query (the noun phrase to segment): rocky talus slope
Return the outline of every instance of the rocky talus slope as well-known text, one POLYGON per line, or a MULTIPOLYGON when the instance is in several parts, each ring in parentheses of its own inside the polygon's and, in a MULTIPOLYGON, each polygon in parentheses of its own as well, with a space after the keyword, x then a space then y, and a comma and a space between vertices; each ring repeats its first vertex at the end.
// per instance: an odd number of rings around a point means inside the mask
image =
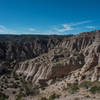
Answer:
POLYGON ((75 70, 80 69, 80 71, 75 75, 73 75, 73 79, 80 81, 85 79, 92 80, 92 81, 99 80, 99 68, 100 56, 99 58, 100 52, 100 41, 99 43, 100 35, 100 31, 91 31, 93 32, 88 32, 79 34, 75 36, 63 39, 56 47, 47 53, 41 55, 41 56, 34 58, 36 59, 27 60, 16 65, 15 69, 17 74, 24 77, 26 81, 30 81, 34 83, 38 83, 43 84, 49 80, 51 79, 55 79, 58 77, 62 77, 66 76, 70 73, 75 70), (89 74, 88 72, 89 70, 89 74), (92 74, 92 78, 91 76, 92 74))

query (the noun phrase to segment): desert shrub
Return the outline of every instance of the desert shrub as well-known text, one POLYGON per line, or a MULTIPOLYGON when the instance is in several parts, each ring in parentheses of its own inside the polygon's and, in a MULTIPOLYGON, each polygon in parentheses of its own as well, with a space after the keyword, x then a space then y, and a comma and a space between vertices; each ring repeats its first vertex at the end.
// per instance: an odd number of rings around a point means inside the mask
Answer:
POLYGON ((26 95, 19 93, 21 94, 16 95, 16 100, 22 100, 22 98, 26 95))
POLYGON ((11 92, 14 94, 16 94, 16 91, 11 92))
POLYGON ((25 90, 22 88, 20 88, 20 92, 23 92, 25 90))
POLYGON ((49 100, 45 97, 43 97, 39 100, 49 100))
POLYGON ((85 64, 80 64, 81 69, 84 65, 85 64))
POLYGON ((4 94, 0 92, 0 100, 7 100, 8 98, 9 97, 4 94))
POLYGON ((18 75, 17 77, 16 75, 15 80, 19 80, 18 75))
POLYGON ((4 89, 7 89, 7 87, 4 87, 4 89))
POLYGON ((80 98, 79 97, 75 97, 74 100, 80 100, 80 98))
POLYGON ((5 83, 8 83, 8 80, 6 78, 5 83))
POLYGON ((85 82, 80 83, 79 87, 81 87, 87 89, 91 87, 92 86, 92 82, 88 81, 83 81, 85 82))
POLYGON ((1 93, 3 90, 1 87, 0 89, 1 93))
POLYGON ((78 91, 79 89, 78 83, 67 83, 67 89, 66 90, 71 93, 74 93, 78 91))
POLYGON ((39 90, 34 88, 29 89, 31 88, 26 88, 26 94, 27 96, 31 95, 31 96, 39 94, 39 90))
POLYGON ((29 95, 33 96, 39 94, 39 90, 37 88, 33 87, 32 83, 28 83, 22 80, 23 91, 24 89, 25 91, 25 93, 28 97, 29 95))
POLYGON ((53 100, 57 98, 59 98, 60 95, 54 93, 54 95, 53 93, 50 97, 49 95, 49 100, 53 100))
POLYGON ((88 95, 84 96, 87 98, 90 98, 90 96, 88 95))
POLYGON ((100 86, 94 86, 92 87, 91 87, 89 91, 94 94, 99 93, 100 93, 100 86))
POLYGON ((45 90, 45 87, 42 87, 41 90, 45 90))
POLYGON ((4 88, 3 84, 1 87, 2 88, 4 88))

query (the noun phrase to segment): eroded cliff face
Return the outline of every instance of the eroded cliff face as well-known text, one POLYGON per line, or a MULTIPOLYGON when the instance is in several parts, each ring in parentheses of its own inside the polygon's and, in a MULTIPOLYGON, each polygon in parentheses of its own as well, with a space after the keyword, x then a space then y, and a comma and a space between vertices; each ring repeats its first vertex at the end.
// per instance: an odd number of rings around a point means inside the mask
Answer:
POLYGON ((37 82, 36 83, 40 80, 47 80, 52 78, 61 77, 65 76, 66 75, 70 72, 77 69, 77 68, 82 67, 80 66, 84 64, 84 56, 80 53, 74 53, 72 54, 65 49, 63 51, 60 47, 60 49, 55 50, 57 49, 55 49, 46 54, 42 55, 41 56, 34 59, 23 62, 20 63, 16 65, 17 70, 16 72, 17 74, 21 74, 25 76, 25 79, 33 82, 33 83, 37 82))
POLYGON ((13 72, 15 68, 14 69, 15 64, 20 62, 23 61, 35 58, 35 57, 39 56, 44 53, 46 53, 50 51, 52 49, 57 45, 65 38, 71 37, 71 35, 65 36, 47 35, 42 35, 44 36, 38 35, 0 35, 0 75, 3 74, 5 74, 10 71, 13 72))
POLYGON ((21 61, 18 65, 17 63, 15 69, 17 74, 20 75, 24 76, 25 80, 27 81, 31 81, 34 83, 38 83, 44 81, 46 81, 50 79, 54 79, 58 77, 62 77, 66 76, 70 73, 75 70, 80 69, 80 70, 75 77, 72 78, 76 79, 79 80, 79 81, 87 78, 87 71, 94 71, 90 76, 92 75, 93 77, 90 78, 90 80, 98 80, 99 72, 98 67, 95 66, 99 66, 100 58, 100 42, 96 41, 97 40, 95 37, 96 34, 100 34, 100 31, 92 31, 94 32, 89 32, 80 34, 75 36, 63 39, 60 43, 56 45, 54 49, 51 50, 47 53, 43 54, 40 56, 34 59, 29 60, 22 62, 21 61))
POLYGON ((52 49, 58 44, 66 37, 71 37, 69 36, 48 36, 50 35, 46 36, 44 34, 44 36, 28 35, 17 35, 19 36, 13 35, 0 35, 0 61, 11 61, 11 62, 15 60, 15 61, 19 61, 31 59, 36 57, 42 54, 47 52, 52 49))
POLYGON ((97 31, 96 38, 94 42, 86 49, 85 54, 87 51, 88 54, 85 58, 85 63, 83 67, 83 69, 82 67, 80 74, 81 72, 81 75, 80 78, 81 76, 80 81, 84 75, 85 77, 85 73, 91 71, 89 70, 93 70, 93 73, 91 75, 90 80, 95 81, 97 80, 100 81, 100 31, 97 31))

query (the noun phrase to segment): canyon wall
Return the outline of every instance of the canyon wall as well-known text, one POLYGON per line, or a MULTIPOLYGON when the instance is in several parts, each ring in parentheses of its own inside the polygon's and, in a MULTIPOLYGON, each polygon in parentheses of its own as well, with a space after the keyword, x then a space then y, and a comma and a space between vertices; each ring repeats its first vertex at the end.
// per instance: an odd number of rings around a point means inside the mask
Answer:
POLYGON ((100 60, 99 61, 100 47, 100 43, 98 37, 100 33, 100 31, 93 31, 91 32, 87 32, 79 34, 78 35, 66 38, 65 38, 51 50, 47 53, 41 55, 41 56, 34 58, 36 59, 27 60, 23 62, 17 63, 15 69, 17 74, 24 77, 26 81, 30 81, 34 83, 41 83, 42 81, 46 81, 50 79, 54 79, 58 77, 62 77, 66 76, 71 72, 75 70, 80 69, 80 71, 77 77, 77 78, 79 81, 85 78, 82 77, 86 77, 85 74, 87 71, 93 69, 95 73, 92 76, 90 80, 98 80, 98 78, 96 78, 100 74, 97 74, 97 72, 100 73, 96 70, 100 68, 95 69, 97 68, 95 67, 98 66, 100 60), (97 37, 95 36, 98 35, 97 37), (94 76, 95 78, 93 78, 94 76))

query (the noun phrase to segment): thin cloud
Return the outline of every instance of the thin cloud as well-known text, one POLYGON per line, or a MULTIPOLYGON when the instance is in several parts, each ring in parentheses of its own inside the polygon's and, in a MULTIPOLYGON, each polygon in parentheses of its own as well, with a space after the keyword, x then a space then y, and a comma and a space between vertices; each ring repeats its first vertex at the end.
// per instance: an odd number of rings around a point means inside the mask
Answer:
POLYGON ((34 28, 29 28, 28 30, 32 32, 36 31, 36 29, 34 28))
POLYGON ((64 29, 67 30, 72 30, 74 29, 70 26, 66 24, 63 24, 64 29))
POLYGON ((0 29, 0 33, 6 32, 4 30, 0 29))
POLYGON ((9 29, 6 27, 2 25, 0 25, 0 34, 17 34, 18 35, 23 34, 27 35, 25 34, 29 34, 33 35, 31 34, 42 35, 50 35, 59 34, 56 32, 49 31, 45 32, 35 32, 35 29, 31 28, 27 29, 29 30, 25 32, 18 32, 15 30, 9 29))
POLYGON ((64 24, 63 24, 59 26, 63 28, 55 28, 56 31, 61 32, 71 31, 76 29, 75 26, 77 26, 89 23, 92 21, 90 20, 85 20, 87 21, 75 22, 77 23, 64 24))
POLYGON ((86 26, 86 28, 91 29, 95 29, 97 27, 95 26, 86 26))
POLYGON ((55 30, 58 32, 64 32, 73 30, 73 28, 67 24, 64 24, 60 26, 63 28, 59 28, 55 27, 55 30))
POLYGON ((87 20, 85 21, 78 22, 70 24, 68 25, 72 26, 76 26, 89 23, 91 22, 91 20, 87 20))
POLYGON ((69 26, 67 26, 61 29, 57 29, 57 28, 55 29, 59 32, 63 32, 73 30, 73 28, 69 26))
POLYGON ((18 33, 14 30, 9 29, 3 25, 0 25, 0 34, 16 34, 18 33))
POLYGON ((6 27, 2 25, 0 25, 0 34, 8 34, 8 31, 6 27))
POLYGON ((0 25, 0 29, 6 29, 6 27, 4 25, 0 25))
POLYGON ((88 24, 92 21, 90 20, 85 20, 87 21, 83 21, 74 23, 62 24, 57 26, 53 26, 53 29, 47 30, 47 32, 44 32, 38 31, 34 28, 30 27, 32 28, 27 28, 26 33, 25 31, 21 32, 15 31, 17 30, 10 29, 3 25, 0 25, 0 34, 19 34, 17 35, 22 34, 33 34, 48 35, 52 35, 56 34, 57 35, 62 34, 66 34, 76 32, 83 29, 83 28, 86 29, 86 28, 89 29, 95 29, 100 28, 99 26, 91 26, 88 24))

